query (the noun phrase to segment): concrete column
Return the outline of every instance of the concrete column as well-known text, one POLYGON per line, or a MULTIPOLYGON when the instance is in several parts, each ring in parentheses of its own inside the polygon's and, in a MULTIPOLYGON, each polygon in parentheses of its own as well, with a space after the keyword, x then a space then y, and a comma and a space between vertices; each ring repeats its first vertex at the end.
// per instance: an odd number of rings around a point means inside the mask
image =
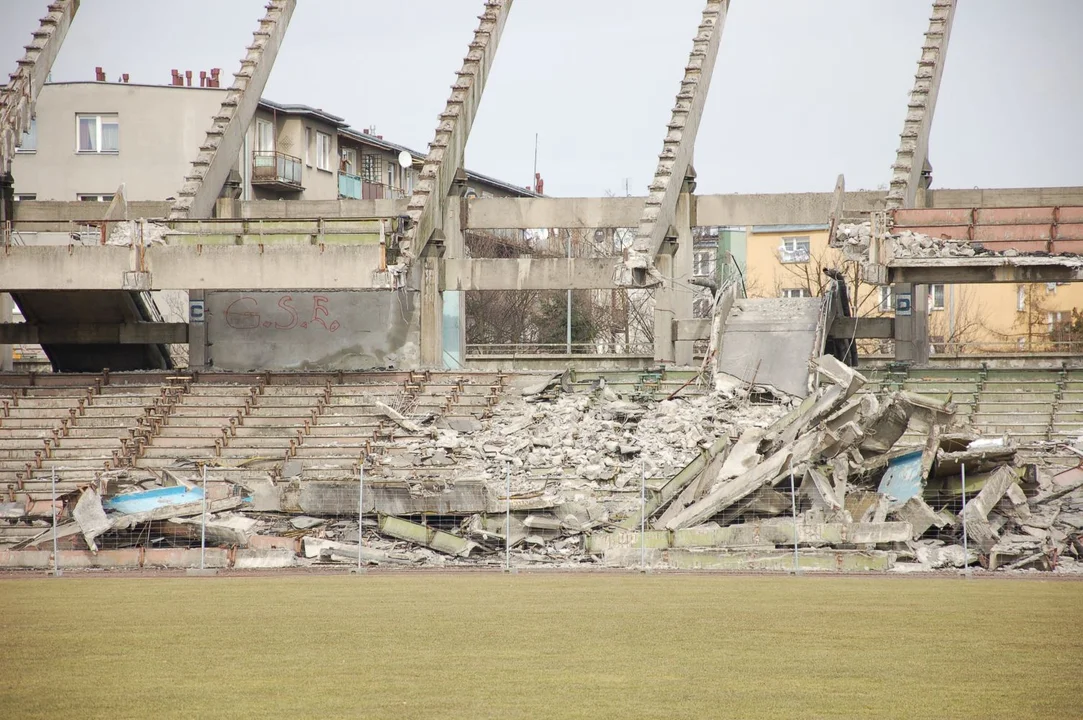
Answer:
POLYGON ((895 284, 892 289, 896 309, 895 326, 895 357, 897 361, 921 365, 927 363, 929 358, 928 323, 928 285, 895 284))
MULTIPOLYGON (((694 224, 693 199, 691 193, 682 193, 678 199, 675 216, 675 224, 677 231, 677 245, 673 260, 673 276, 676 281, 673 285, 672 306, 673 316, 678 319, 692 319, 694 299, 697 293, 696 288, 690 284, 693 274, 694 252, 692 228, 694 224)), ((674 361, 679 366, 693 366, 694 341, 681 341, 675 343, 674 361)))
MULTIPOLYGON (((466 324, 465 311, 465 292, 455 290, 446 290, 442 292, 443 312, 443 354, 441 366, 447 369, 457 369, 465 367, 466 324)), ((465 257, 465 237, 461 225, 462 210, 460 205, 466 201, 453 198, 449 200, 443 228, 445 239, 444 259, 460 259, 465 257)))
POLYGON ((673 283, 674 249, 671 243, 664 243, 661 250, 654 260, 655 267, 665 280, 655 290, 654 331, 654 361, 662 363, 673 363, 675 359, 675 351, 673 330, 674 310, 673 283))
POLYGON ((204 311, 205 305, 205 292, 201 290, 190 290, 188 294, 189 310, 189 368, 193 370, 200 370, 208 368, 212 363, 213 357, 207 332, 207 324, 204 311))
MULTIPOLYGON (((11 295, 7 293, 0 293, 0 322, 8 323, 12 322, 14 304, 11 295)), ((9 372, 13 370, 13 345, 0 345, 0 371, 9 372)))
MULTIPOLYGON (((435 253, 426 252, 419 260, 421 265, 420 326, 421 366, 427 368, 443 368, 443 304, 439 286, 441 258, 435 253)), ((433 250, 432 245, 426 250, 433 250)))

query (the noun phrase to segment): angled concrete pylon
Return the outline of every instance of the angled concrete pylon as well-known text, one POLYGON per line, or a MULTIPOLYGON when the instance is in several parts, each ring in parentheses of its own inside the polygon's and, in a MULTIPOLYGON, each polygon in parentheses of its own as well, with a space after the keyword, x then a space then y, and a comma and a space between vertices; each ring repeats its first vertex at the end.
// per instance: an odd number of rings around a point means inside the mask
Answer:
MULTIPOLYGON (((943 72, 957 0, 934 0, 928 29, 925 34, 914 85, 911 92, 886 204, 888 210, 914 207, 918 190, 928 185, 928 148, 936 102, 943 72)), ((922 364, 928 361, 930 351, 928 333, 928 287, 922 285, 896 284, 892 293, 896 306, 895 341, 895 359, 901 361, 922 364)))
POLYGON ((462 66, 452 87, 452 93, 440 117, 435 136, 408 205, 407 213, 412 225, 399 245, 407 265, 420 255, 444 215, 446 200, 457 171, 461 168, 465 149, 471 128, 481 101, 487 79, 513 0, 486 0, 483 13, 462 66))
POLYGON ((234 81, 213 120, 212 125, 170 212, 170 219, 197 219, 210 217, 217 199, 242 146, 245 134, 253 119, 259 102, 296 5, 296 0, 269 0, 265 14, 259 22, 259 27, 253 34, 253 41, 241 63, 240 71, 234 74, 234 81))
POLYGON ((914 84, 910 94, 907 113, 887 198, 888 209, 913 207, 925 168, 928 163, 928 148, 935 107, 947 53, 949 39, 956 8, 956 0, 934 0, 929 28, 925 36, 914 84))
POLYGON ((10 173, 12 158, 31 122, 34 104, 44 84, 80 4, 79 0, 57 0, 49 4, 46 16, 42 18, 30 44, 25 47, 26 53, 18 62, 18 66, 7 85, 0 92, 0 174, 10 173))
POLYGON ((674 222, 678 199, 690 167, 699 124, 705 104, 729 5, 729 0, 707 0, 672 113, 659 161, 639 223, 637 235, 624 266, 618 269, 621 285, 648 285, 648 277, 653 276, 655 283, 662 280, 654 266, 654 260, 674 222))

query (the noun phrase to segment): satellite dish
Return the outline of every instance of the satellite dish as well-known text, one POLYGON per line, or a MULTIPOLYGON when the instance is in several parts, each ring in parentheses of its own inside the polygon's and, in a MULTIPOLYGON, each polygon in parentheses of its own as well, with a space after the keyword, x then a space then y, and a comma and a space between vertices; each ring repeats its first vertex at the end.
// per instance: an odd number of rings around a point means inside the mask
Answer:
POLYGON ((399 153, 398 158, 398 162, 401 168, 410 168, 412 164, 413 158, 410 152, 404 150, 399 153))

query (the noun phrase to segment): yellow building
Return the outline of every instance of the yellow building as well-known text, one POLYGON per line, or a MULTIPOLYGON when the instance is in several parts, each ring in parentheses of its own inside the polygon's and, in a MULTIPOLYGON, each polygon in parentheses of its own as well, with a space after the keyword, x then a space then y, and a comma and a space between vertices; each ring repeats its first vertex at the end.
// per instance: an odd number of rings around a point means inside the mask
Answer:
MULTIPOLYGON (((1083 349, 1083 318, 1073 322, 1073 310, 1083 313, 1083 283, 1067 284, 1046 283, 1022 285, 1001 283, 977 285, 934 285, 929 287, 929 333, 934 353, 941 354, 1004 352, 1077 352, 1083 349)), ((794 225, 790 226, 752 226, 746 232, 746 286, 749 297, 817 296, 823 293, 829 282, 823 268, 834 268, 844 272, 859 316, 889 316, 893 314, 893 303, 889 288, 861 283, 856 263, 845 263, 840 252, 829 247, 827 225, 794 225)))

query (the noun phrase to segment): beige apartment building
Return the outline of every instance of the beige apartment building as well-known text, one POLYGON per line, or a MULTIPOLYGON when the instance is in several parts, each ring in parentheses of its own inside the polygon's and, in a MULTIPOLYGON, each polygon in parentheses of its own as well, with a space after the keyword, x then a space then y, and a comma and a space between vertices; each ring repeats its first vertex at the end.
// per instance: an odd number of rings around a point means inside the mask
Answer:
MULTIPOLYGON (((1073 311, 1083 309, 1083 284, 1001 284, 929 286, 929 336, 933 355, 1004 352, 1079 352, 1083 347, 1083 334, 1078 334, 1072 324, 1073 311)), ((803 297, 821 295, 829 283, 822 268, 833 267, 844 271, 860 316, 890 316, 894 314, 894 303, 889 287, 871 285, 861 282, 855 265, 844 262, 839 251, 829 247, 827 225, 805 226, 754 226, 746 229, 747 257, 746 284, 749 297, 803 297)))

